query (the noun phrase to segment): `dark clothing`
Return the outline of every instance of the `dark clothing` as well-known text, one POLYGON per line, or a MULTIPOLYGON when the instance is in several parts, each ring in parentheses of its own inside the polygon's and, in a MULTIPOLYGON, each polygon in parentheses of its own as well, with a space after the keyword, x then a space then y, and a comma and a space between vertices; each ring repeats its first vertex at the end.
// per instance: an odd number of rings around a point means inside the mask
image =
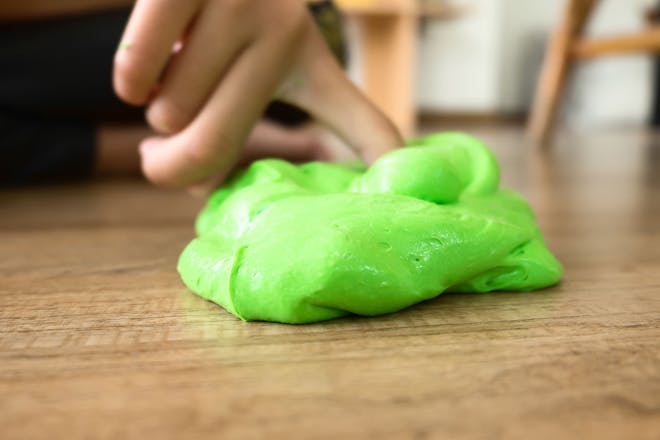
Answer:
POLYGON ((31 181, 83 177, 90 174, 94 160, 94 120, 108 116, 139 120, 143 117, 140 110, 124 105, 114 95, 111 84, 113 54, 128 16, 128 11, 123 10, 26 22, 4 24, 0 26, 0 130, 0 184, 17 184, 31 181))
MULTIPOLYGON (((144 121, 143 109, 128 106, 120 101, 113 92, 111 82, 113 56, 130 11, 123 9, 73 16, 0 24, 0 185, 85 177, 91 174, 94 162, 95 142, 95 126, 97 122, 121 121, 138 123, 144 121)), ((309 6, 330 45, 338 56, 344 56, 338 14, 332 3, 327 1, 309 6)), ((293 125, 307 121, 308 115, 294 107, 281 103, 275 103, 266 111, 266 116, 284 124, 293 125)))

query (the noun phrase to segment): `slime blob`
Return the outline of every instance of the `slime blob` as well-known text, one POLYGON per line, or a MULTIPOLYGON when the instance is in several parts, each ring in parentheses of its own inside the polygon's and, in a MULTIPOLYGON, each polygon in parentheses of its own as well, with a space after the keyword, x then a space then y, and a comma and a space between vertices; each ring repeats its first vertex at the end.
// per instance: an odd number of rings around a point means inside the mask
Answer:
POLYGON ((218 304, 241 319, 297 323, 309 323, 353 314, 371 316, 394 312, 449 291, 488 292, 498 290, 534 290, 557 283, 563 271, 560 264, 547 249, 528 204, 515 192, 499 188, 499 167, 490 150, 477 140, 463 133, 442 133, 412 141, 404 148, 385 155, 367 169, 360 165, 314 162, 298 165, 275 159, 258 160, 236 175, 210 197, 196 224, 197 236, 184 250, 177 265, 184 283, 195 293, 218 304))

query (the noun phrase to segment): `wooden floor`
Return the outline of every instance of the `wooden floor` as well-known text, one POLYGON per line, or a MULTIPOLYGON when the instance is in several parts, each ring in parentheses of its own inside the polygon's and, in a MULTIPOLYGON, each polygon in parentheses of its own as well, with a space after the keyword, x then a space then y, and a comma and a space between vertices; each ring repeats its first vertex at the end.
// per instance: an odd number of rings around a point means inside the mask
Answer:
POLYGON ((613 131, 562 135, 555 149, 544 153, 528 148, 518 128, 477 130, 493 147, 503 164, 503 182, 525 194, 535 209, 550 246, 567 268, 560 286, 539 292, 447 295, 387 317, 343 319, 315 325, 293 326, 264 323, 245 323, 185 290, 175 270, 177 255, 193 234, 192 223, 200 204, 183 194, 158 191, 138 182, 126 181, 0 191, 0 439, 334 438, 389 438, 660 439, 660 137, 638 132, 613 131))

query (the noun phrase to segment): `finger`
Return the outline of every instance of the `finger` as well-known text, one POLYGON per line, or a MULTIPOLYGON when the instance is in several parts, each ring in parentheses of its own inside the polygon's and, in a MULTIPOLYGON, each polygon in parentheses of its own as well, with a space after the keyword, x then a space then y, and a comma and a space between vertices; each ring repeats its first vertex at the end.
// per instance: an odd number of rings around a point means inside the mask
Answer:
POLYGON ((206 179, 200 182, 189 186, 186 190, 193 196, 199 198, 203 198, 209 196, 215 189, 219 187, 222 182, 226 180, 231 171, 227 170, 216 175, 206 179))
POLYGON ((200 0, 139 0, 135 5, 130 17, 114 60, 113 80, 115 91, 120 98, 129 103, 136 105, 142 105, 146 103, 152 90, 156 84, 171 55, 173 47, 193 18, 200 0))
POLYGON ((315 160, 332 160, 331 155, 320 137, 313 130, 306 128, 293 128, 285 127, 263 119, 256 125, 248 137, 242 150, 239 164, 245 164, 262 158, 279 158, 294 162, 299 162, 315 160))
POLYGON ((282 35, 271 34, 269 38, 262 38, 242 52, 226 74, 198 115, 184 130, 168 138, 153 139, 141 147, 143 170, 147 177, 155 183, 172 186, 181 186, 200 181, 216 173, 230 169, 238 161, 240 148, 286 74, 290 70, 294 54, 289 40, 298 36, 288 30, 282 35))
POLYGON ((241 12, 232 10, 243 6, 245 2, 211 2, 197 20, 187 36, 185 44, 169 66, 160 86, 158 93, 150 104, 147 113, 147 118, 151 126, 159 132, 171 134, 181 130, 190 123, 209 97, 232 61, 246 44, 249 37, 247 30, 249 26, 235 18, 241 12), (222 29, 222 36, 218 38, 218 29, 222 29))
POLYGON ((322 41, 317 32, 313 32, 312 38, 317 41, 310 45, 303 58, 297 77, 282 89, 282 99, 301 107, 313 115, 315 119, 333 131, 366 160, 369 164, 387 152, 402 146, 404 142, 396 127, 348 78, 322 41))
MULTIPOLYGON (((245 143, 237 165, 244 165, 260 159, 271 158, 279 158, 295 162, 305 162, 315 160, 330 160, 334 158, 318 135, 312 130, 305 128, 298 128, 294 129, 282 126, 266 120, 262 120, 256 124, 245 143)), ((206 196, 219 186, 229 175, 229 170, 188 187, 188 192, 197 197, 206 196)))

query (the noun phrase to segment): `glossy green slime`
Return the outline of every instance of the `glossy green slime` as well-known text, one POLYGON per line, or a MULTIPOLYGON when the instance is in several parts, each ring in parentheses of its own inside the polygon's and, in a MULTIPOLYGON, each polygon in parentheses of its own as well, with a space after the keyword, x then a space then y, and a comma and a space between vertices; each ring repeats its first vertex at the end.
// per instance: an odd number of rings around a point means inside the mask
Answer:
POLYGON ((220 305, 243 320, 260 320, 290 323, 308 323, 353 314, 373 316, 397 311, 446 291, 532 290, 551 285, 561 279, 562 267, 547 249, 527 203, 513 191, 499 189, 499 168, 491 152, 477 140, 462 133, 443 133, 413 141, 406 147, 380 158, 368 171, 359 165, 344 165, 314 162, 298 166, 281 160, 269 159, 255 162, 212 195, 195 225, 199 236, 190 243, 180 257, 178 269, 186 285, 197 294, 220 305))

